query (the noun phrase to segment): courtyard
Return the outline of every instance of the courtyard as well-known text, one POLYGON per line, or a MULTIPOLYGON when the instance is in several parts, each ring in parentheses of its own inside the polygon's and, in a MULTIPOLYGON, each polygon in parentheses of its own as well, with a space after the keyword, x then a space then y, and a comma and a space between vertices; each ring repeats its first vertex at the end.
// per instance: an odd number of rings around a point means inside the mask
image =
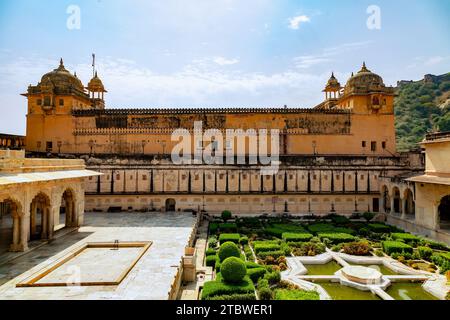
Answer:
POLYGON ((167 299, 173 281, 177 273, 181 258, 187 245, 195 223, 195 217, 187 213, 171 213, 157 214, 124 212, 122 213, 86 213, 84 226, 47 244, 0 265, 0 299, 152 299, 167 299), (131 243, 150 244, 147 249, 128 247, 121 247, 131 243), (93 244, 109 244, 101 250, 90 248, 93 244), (69 284, 86 281, 94 285, 73 286, 69 284), (125 275, 118 284, 107 283, 112 279, 117 279, 121 275, 125 275), (32 287, 22 285, 37 277, 38 279, 32 287))

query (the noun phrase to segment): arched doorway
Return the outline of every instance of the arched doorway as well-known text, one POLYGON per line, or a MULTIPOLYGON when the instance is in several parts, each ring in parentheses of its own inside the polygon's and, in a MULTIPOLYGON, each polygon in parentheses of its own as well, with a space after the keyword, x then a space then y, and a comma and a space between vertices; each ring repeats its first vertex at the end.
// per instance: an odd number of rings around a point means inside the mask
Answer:
POLYGON ((166 198, 165 207, 165 211, 175 211, 176 209, 176 203, 175 199, 171 198, 167 199, 166 198))
POLYGON ((393 207, 394 213, 399 213, 401 212, 401 208, 400 203, 401 205, 400 198, 400 192, 398 187, 394 187, 392 192, 393 202, 393 207))
POLYGON ((415 207, 413 195, 412 191, 408 188, 407 188, 404 193, 404 214, 407 215, 407 218, 414 218, 415 212, 415 207))
POLYGON ((0 202, 0 254, 9 250, 10 246, 13 241, 13 219, 12 212, 11 208, 12 204, 10 201, 6 200, 7 201, 0 202))
POLYGON ((447 195, 442 198, 438 207, 439 223, 439 228, 441 229, 445 229, 449 230, 450 228, 450 195, 447 195))
POLYGON ((55 225, 54 230, 59 230, 65 227, 71 227, 77 225, 77 220, 75 208, 75 203, 74 192, 70 189, 66 189, 62 195, 61 204, 59 211, 59 217, 57 221, 55 221, 55 225))
POLYGON ((49 197, 42 193, 38 193, 33 199, 31 203, 30 214, 30 240, 48 239, 49 235, 49 229, 50 207, 50 202, 49 197))

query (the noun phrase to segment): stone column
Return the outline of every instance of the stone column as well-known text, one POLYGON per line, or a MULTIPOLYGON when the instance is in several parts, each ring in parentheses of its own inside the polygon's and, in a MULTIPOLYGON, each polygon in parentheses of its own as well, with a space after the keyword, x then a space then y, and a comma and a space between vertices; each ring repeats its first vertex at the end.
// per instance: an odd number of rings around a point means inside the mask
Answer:
POLYGON ((28 242, 30 230, 30 215, 23 215, 20 219, 20 240, 19 247, 21 251, 25 251, 28 250, 28 242))
POLYGON ((50 206, 47 208, 48 212, 48 219, 47 223, 48 227, 48 232, 47 230, 48 238, 49 240, 53 239, 54 235, 54 225, 55 227, 54 220, 55 214, 59 212, 59 206, 50 206))
POLYGON ((407 200, 408 199, 402 198, 400 198, 400 205, 401 217, 402 219, 406 219, 407 200))
POLYGON ((35 234, 36 232, 36 211, 37 209, 36 202, 32 202, 31 204, 30 217, 31 230, 30 235, 31 237, 31 234, 35 234))
POLYGON ((394 200, 394 196, 391 196, 390 199, 390 203, 391 205, 390 209, 390 213, 392 216, 395 212, 394 200))
POLYGON ((15 252, 20 251, 19 245, 20 239, 20 219, 18 215, 14 213, 13 218, 13 239, 12 243, 10 247, 10 251, 15 252))

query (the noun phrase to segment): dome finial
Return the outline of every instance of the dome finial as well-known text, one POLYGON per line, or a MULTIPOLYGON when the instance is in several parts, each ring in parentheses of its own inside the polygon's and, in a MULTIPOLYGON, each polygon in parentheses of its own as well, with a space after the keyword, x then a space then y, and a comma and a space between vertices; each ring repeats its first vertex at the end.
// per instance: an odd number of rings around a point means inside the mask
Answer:
POLYGON ((95 73, 95 78, 98 78, 98 75, 96 70, 95 73))
POLYGON ((60 58, 60 67, 64 67, 63 60, 63 58, 60 58))
POLYGON ((370 70, 368 70, 366 66, 365 62, 364 60, 361 70, 358 72, 370 72, 370 70))

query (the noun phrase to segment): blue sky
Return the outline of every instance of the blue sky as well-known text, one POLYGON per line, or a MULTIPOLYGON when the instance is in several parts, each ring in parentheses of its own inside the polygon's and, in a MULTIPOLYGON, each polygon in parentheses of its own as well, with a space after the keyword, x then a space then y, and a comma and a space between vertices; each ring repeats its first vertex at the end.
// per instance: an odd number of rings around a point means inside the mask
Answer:
POLYGON ((60 57, 64 58, 65 65, 86 84, 91 76, 91 54, 96 53, 98 71, 108 91, 106 102, 108 107, 264 107, 271 106, 312 107, 323 99, 321 91, 332 70, 343 86, 353 70, 358 71, 363 60, 370 69, 383 77, 386 84, 391 85, 402 79, 421 79, 425 73, 442 74, 450 71, 450 1, 428 0, 365 1, 361 0, 322 1, 280 0, 130 0, 57 0, 1 0, 0 5, 0 113, 0 132, 25 134, 26 99, 18 94, 25 92, 28 84, 37 84, 43 74, 56 67, 60 57), (380 29, 368 29, 366 22, 370 15, 366 10, 371 4, 380 7, 380 29), (67 29, 67 21, 71 14, 66 11, 71 4, 80 8, 80 29, 67 29))

